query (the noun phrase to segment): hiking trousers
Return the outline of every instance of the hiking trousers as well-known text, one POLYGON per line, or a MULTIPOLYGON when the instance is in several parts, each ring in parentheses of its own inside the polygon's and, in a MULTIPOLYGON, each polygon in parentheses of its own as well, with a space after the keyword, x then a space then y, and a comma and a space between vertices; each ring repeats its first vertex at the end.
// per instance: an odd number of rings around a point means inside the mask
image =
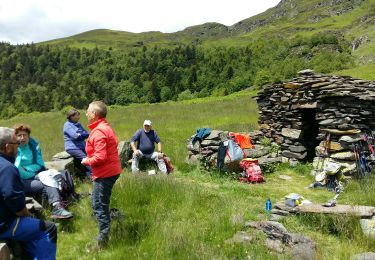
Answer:
POLYGON ((17 217, 11 224, 8 229, 1 233, 0 234, 0 239, 7 239, 21 242, 23 247, 28 255, 33 259, 40 260, 51 260, 56 259, 57 230, 56 225, 51 222, 29 217, 17 217))
POLYGON ((107 242, 109 238, 110 226, 111 219, 110 216, 110 208, 109 208, 112 189, 115 183, 119 176, 119 175, 109 177, 105 178, 99 178, 94 180, 93 182, 92 203, 92 207, 96 218, 98 222, 99 233, 97 239, 99 243, 103 242, 107 242))
POLYGON ((135 153, 133 153, 131 169, 132 169, 132 173, 138 173, 139 171, 139 160, 144 157, 152 160, 156 161, 159 169, 163 174, 167 174, 167 168, 163 159, 162 158, 158 158, 158 153, 156 152, 151 153, 153 154, 143 154, 140 150, 141 154, 139 155, 135 155, 135 153))
POLYGON ((48 198, 48 202, 51 206, 53 203, 60 202, 61 200, 60 193, 58 189, 59 188, 52 187, 45 185, 39 180, 38 180, 34 178, 30 179, 22 180, 22 181, 24 185, 25 193, 33 195, 34 194, 38 194, 45 193, 48 198))

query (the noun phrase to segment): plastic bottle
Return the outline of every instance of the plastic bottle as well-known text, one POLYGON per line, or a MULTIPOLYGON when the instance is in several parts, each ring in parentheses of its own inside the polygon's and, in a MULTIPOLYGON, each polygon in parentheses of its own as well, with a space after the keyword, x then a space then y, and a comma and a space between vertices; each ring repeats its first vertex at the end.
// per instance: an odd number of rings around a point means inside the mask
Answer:
POLYGON ((266 201, 266 211, 271 211, 272 205, 271 200, 268 198, 266 201))

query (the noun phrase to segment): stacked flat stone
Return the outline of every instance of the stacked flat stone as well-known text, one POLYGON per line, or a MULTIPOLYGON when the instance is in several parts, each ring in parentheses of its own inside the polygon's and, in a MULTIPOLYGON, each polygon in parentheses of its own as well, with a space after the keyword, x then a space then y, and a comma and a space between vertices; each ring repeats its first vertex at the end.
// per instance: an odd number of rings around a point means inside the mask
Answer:
POLYGON ((320 156, 319 152, 324 148, 325 143, 320 142, 325 139, 326 133, 330 133, 330 141, 328 157, 345 162, 350 162, 353 166, 354 154, 350 147, 351 143, 356 142, 361 134, 370 132, 375 129, 375 82, 357 79, 346 76, 333 76, 322 74, 316 74, 310 70, 299 71, 299 76, 287 82, 274 84, 265 86, 256 98, 259 106, 259 119, 260 129, 266 137, 271 138, 281 145, 283 161, 294 160, 304 160, 308 156, 307 152, 311 145, 318 146, 316 156, 320 156), (306 133, 314 122, 318 124, 318 133, 313 141, 306 133), (315 118, 307 118, 302 114, 310 109, 315 110, 315 118))
MULTIPOLYGON (((188 164, 196 165, 208 170, 216 169, 219 146, 222 141, 228 140, 228 136, 229 132, 220 130, 212 130, 209 136, 205 137, 201 142, 199 141, 192 143, 192 138, 188 139, 187 142, 188 155, 186 160, 188 164)), ((281 156, 276 152, 272 152, 272 149, 268 146, 264 146, 260 145, 260 141, 264 134, 260 131, 254 131, 246 133, 242 133, 250 136, 251 140, 254 145, 254 149, 243 149, 248 158, 254 158, 258 159, 259 163, 262 164, 270 163, 281 162, 281 156)), ((226 171, 239 171, 239 161, 231 162, 227 156, 224 161, 226 171)))

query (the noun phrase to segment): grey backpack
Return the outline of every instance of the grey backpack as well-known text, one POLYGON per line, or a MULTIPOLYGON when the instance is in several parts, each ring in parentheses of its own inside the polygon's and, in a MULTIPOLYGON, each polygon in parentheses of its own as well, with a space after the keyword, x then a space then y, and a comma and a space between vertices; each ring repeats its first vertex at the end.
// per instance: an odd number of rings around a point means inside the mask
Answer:
POLYGON ((223 143, 227 146, 226 154, 228 157, 230 161, 238 161, 243 159, 246 155, 245 153, 237 143, 233 140, 228 140, 223 143))

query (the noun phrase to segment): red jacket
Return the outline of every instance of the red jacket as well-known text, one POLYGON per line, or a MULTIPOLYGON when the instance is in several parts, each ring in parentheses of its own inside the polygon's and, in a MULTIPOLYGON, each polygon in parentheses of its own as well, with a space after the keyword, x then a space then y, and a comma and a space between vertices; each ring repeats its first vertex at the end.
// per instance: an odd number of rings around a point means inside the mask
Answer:
POLYGON ((92 170, 92 179, 103 178, 109 177, 120 174, 122 170, 119 157, 117 148, 118 140, 113 130, 107 121, 103 118, 102 118, 89 125, 91 132, 86 142, 86 146, 87 158, 85 164, 91 166, 92 170))

